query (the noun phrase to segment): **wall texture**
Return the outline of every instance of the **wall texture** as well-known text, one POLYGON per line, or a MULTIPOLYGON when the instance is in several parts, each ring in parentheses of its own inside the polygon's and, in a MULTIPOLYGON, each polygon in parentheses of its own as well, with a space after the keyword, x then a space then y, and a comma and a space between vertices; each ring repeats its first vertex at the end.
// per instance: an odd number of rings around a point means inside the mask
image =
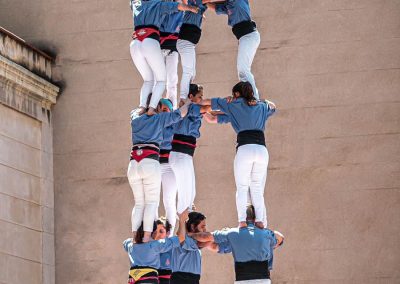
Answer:
MULTIPOLYGON (((276 252, 275 267, 272 276, 274 283, 400 283, 400 241, 400 72, 400 0, 251 0, 254 17, 263 38, 253 66, 260 93, 277 104, 279 111, 269 122, 267 135, 270 163, 266 194, 270 226, 284 232, 287 239, 285 246, 276 252)), ((39 47, 47 47, 57 53, 55 73, 66 85, 54 111, 56 272, 56 283, 124 283, 127 273, 128 261, 120 242, 129 235, 129 219, 133 198, 126 177, 130 140, 129 111, 137 104, 141 80, 131 61, 128 49, 131 31, 131 17, 127 1, 87 0, 62 1, 58 0, 0 0, 0 23, 39 47)), ((234 186, 232 164, 235 151, 235 136, 229 126, 204 126, 195 160, 198 191, 196 206, 209 216, 208 227, 214 229, 235 224, 234 186)), ((226 19, 208 12, 204 27, 204 35, 198 47, 197 81, 205 86, 206 96, 226 96, 236 81, 235 62, 237 43, 226 24, 226 19)), ((213 256, 206 252, 204 258, 202 284, 232 283, 233 277, 231 256, 213 256)))
POLYGON ((8 284, 26 282, 28 278, 31 284, 51 284, 55 282, 54 204, 53 161, 53 147, 51 105, 55 103, 58 91, 57 87, 32 72, 36 72, 51 79, 51 58, 27 45, 21 40, 0 28, 0 282, 8 284))

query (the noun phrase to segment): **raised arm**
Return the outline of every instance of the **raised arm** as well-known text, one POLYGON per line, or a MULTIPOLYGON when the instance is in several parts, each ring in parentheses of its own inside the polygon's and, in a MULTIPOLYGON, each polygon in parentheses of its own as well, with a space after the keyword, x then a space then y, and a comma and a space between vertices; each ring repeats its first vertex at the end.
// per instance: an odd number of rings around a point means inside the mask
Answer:
POLYGON ((181 244, 185 241, 186 235, 186 221, 188 220, 189 208, 188 208, 180 214, 178 214, 179 216, 179 226, 177 231, 177 235, 181 244))

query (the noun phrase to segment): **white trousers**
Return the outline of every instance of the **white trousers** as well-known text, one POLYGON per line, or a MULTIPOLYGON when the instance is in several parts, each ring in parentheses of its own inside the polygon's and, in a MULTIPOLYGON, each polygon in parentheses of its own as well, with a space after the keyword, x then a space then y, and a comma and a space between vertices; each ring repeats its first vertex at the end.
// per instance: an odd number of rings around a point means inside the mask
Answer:
POLYGON ((177 187, 176 182, 175 175, 169 163, 164 163, 160 165, 161 167, 161 172, 162 194, 163 202, 167 219, 172 226, 171 230, 171 234, 173 234, 176 223, 176 216, 177 214, 176 203, 177 187))
POLYGON ((250 280, 236 281, 233 283, 238 284, 244 284, 248 283, 259 284, 270 284, 272 283, 270 279, 260 279, 258 280, 250 280))
POLYGON ((269 155, 266 147, 261 145, 251 144, 239 146, 234 161, 234 173, 237 190, 236 195, 236 201, 238 216, 238 221, 242 222, 246 221, 246 211, 248 192, 250 190, 251 201, 255 209, 256 218, 256 222, 262 222, 266 223, 267 219, 265 215, 266 213, 264 199, 264 191, 267 175, 267 170, 269 159, 269 155))
POLYGON ((130 45, 130 51, 133 62, 144 80, 140 94, 140 107, 146 107, 147 100, 150 93, 152 93, 152 97, 150 103, 150 107, 156 108, 164 92, 166 83, 166 69, 164 59, 161 50, 159 42, 151 38, 147 38, 142 41, 137 40, 133 40, 130 45))
POLYGON ((257 89, 254 77, 251 71, 251 67, 257 50, 260 44, 260 35, 258 31, 255 31, 251 33, 241 37, 239 41, 237 60, 237 68, 239 80, 248 82, 252 85, 255 97, 259 99, 258 89, 257 89))
POLYGON ((177 49, 181 58, 182 72, 182 76, 180 86, 180 98, 185 99, 188 97, 190 84, 194 79, 196 75, 196 51, 195 49, 196 45, 189 41, 185 40, 178 39, 177 44, 177 49))
POLYGON ((170 165, 175 175, 176 180, 178 197, 177 210, 178 213, 182 213, 188 206, 191 210, 192 205, 193 205, 196 193, 195 180, 195 174, 192 156, 182 153, 170 151, 169 161, 170 165))
POLYGON ((165 64, 166 66, 167 79, 166 84, 166 88, 167 92, 166 97, 172 101, 174 110, 178 108, 177 95, 178 73, 178 66, 179 56, 178 52, 164 49, 163 51, 162 49, 165 64))
POLYGON ((132 230, 133 232, 137 231, 143 220, 144 231, 149 232, 153 232, 153 223, 156 218, 160 196, 161 180, 161 171, 159 162, 155 160, 145 158, 139 163, 133 159, 129 164, 127 174, 130 186, 131 186, 135 201, 135 205, 132 211, 132 230))

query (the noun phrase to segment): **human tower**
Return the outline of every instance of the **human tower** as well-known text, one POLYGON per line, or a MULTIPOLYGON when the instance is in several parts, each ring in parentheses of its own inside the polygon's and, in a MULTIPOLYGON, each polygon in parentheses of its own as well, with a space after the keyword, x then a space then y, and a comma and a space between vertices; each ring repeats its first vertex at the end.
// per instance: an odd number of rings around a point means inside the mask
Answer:
POLYGON ((251 17, 249 0, 227 0, 223 1, 207 0, 131 0, 130 5, 133 13, 134 27, 133 39, 130 45, 130 51, 133 62, 144 81, 140 91, 140 106, 131 112, 132 148, 127 175, 134 197, 135 205, 132 211, 132 237, 124 241, 124 248, 128 253, 130 264, 128 283, 143 284, 165 283, 184 284, 200 283, 201 271, 201 250, 206 249, 219 253, 232 253, 235 265, 236 283, 270 283, 270 272, 272 268, 273 250, 283 243, 283 236, 279 232, 268 229, 264 193, 269 157, 264 134, 267 119, 275 112, 276 107, 272 102, 260 99, 251 66, 260 42, 260 35, 251 17), (210 123, 229 123, 237 134, 237 151, 234 160, 234 173, 236 185, 236 203, 238 219, 238 227, 211 232, 207 232, 205 216, 194 208, 196 192, 193 158, 203 119, 210 123), (203 99, 203 86, 194 83, 196 72, 196 46, 201 39, 204 14, 208 8, 220 15, 227 15, 228 23, 238 41, 237 68, 239 82, 232 87, 232 97, 203 99), (161 187, 163 204, 166 212, 166 217, 158 217, 161 187), (179 57, 182 65, 182 73, 178 98, 178 67, 179 57), (175 231, 178 216, 179 224, 175 231))

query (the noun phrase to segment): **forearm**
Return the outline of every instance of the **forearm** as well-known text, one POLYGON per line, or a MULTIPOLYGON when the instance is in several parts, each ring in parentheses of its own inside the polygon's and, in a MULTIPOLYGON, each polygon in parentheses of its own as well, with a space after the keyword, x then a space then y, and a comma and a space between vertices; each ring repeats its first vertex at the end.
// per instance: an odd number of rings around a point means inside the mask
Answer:
POLYGON ((197 104, 204 106, 210 106, 211 104, 211 99, 203 99, 197 104))
POLYGON ((199 233, 193 233, 190 235, 191 237, 199 242, 214 242, 214 238, 212 234, 208 232, 201 232, 199 233))
POLYGON ((185 240, 186 236, 185 221, 181 221, 180 219, 178 228, 177 233, 177 235, 180 243, 183 243, 185 240))

